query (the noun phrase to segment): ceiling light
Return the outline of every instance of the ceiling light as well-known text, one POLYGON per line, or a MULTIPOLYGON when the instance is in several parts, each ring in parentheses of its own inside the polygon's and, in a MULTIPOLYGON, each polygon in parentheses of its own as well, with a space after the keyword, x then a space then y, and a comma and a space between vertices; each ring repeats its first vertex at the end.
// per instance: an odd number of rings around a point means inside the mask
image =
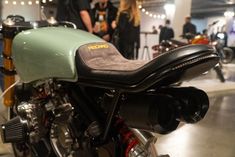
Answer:
POLYGON ((8 4, 10 2, 7 0, 5 0, 5 4, 8 4))
POLYGON ((137 6, 139 7, 140 10, 142 7, 142 5, 137 6))
POLYGON ((40 3, 39 0, 35 0, 37 1, 34 3, 39 4, 40 3))
POLYGON ((175 5, 173 4, 166 4, 165 3, 164 8, 166 11, 174 10, 175 9, 175 5))
POLYGON ((234 4, 235 2, 234 0, 227 0, 226 3, 229 4, 234 4))
POLYGON ((42 0, 42 3, 46 3, 46 0, 42 0))
POLYGON ((230 11, 226 11, 225 13, 224 11, 224 16, 227 17, 233 17, 235 15, 234 12, 230 11))
POLYGON ((143 7, 142 10, 142 12, 145 12, 146 11, 143 7))
POLYGON ((25 5, 25 2, 23 1, 22 0, 20 4, 22 5, 25 5))
POLYGON ((28 5, 32 5, 32 1, 28 1, 28 5))
POLYGON ((166 4, 165 3, 164 8, 166 15, 171 16, 173 16, 175 12, 175 5, 173 4, 168 4, 170 3, 166 4))
POLYGON ((15 1, 12 2, 14 6, 15 5, 18 3, 15 1))

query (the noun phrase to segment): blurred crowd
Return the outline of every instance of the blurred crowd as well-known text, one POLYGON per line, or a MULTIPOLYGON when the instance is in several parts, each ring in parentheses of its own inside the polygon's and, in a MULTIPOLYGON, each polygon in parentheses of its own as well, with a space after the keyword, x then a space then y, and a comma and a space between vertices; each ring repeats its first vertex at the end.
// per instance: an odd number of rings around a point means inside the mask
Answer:
MULTIPOLYGON (((125 58, 130 59, 134 59, 138 58, 138 50, 140 46, 140 14, 136 0, 120 0, 119 8, 115 7, 110 0, 96 0, 96 3, 92 2, 92 0, 58 0, 57 12, 56 19, 59 21, 69 21, 75 24, 77 28, 94 34, 98 36, 104 40, 108 42, 112 42, 119 51, 125 58)), ((204 29, 202 33, 198 33, 195 25, 191 21, 191 17, 185 17, 185 22, 182 26, 182 37, 189 40, 199 34, 204 36, 213 41, 218 35, 211 33, 213 34, 208 35, 208 30, 204 29)), ((154 25, 151 32, 154 34, 159 34, 159 43, 173 39, 175 37, 174 30, 171 26, 171 21, 167 18, 164 25, 160 25, 158 30, 154 25)), ((225 46, 227 42, 227 37, 225 33, 225 46)))
POLYGON ((138 7, 136 0, 120 0, 119 8, 117 8, 108 0, 98 0, 92 9, 90 3, 93 1, 85 0, 59 0, 58 2, 56 19, 59 21, 68 21, 72 22, 76 24, 77 28, 94 34, 102 38, 106 41, 111 42, 117 47, 124 57, 128 59, 134 59, 134 51, 139 48, 140 42, 140 15, 138 7))

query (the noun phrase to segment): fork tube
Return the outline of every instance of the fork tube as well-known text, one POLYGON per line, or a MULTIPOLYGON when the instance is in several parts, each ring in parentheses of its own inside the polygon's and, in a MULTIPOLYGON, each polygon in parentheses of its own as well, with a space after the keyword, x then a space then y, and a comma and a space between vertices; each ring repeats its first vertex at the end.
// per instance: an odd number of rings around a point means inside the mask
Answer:
MULTIPOLYGON (((10 72, 14 71, 14 67, 13 62, 11 57, 12 53, 12 42, 15 35, 15 28, 12 27, 5 24, 4 26, 3 24, 3 53, 3 66, 6 71, 10 72)), ((13 105, 14 101, 14 88, 11 88, 4 96, 4 102, 3 100, 4 105, 8 107, 13 105)), ((4 79, 4 90, 8 89, 15 81, 15 75, 7 75, 5 72, 4 76, 3 81, 4 79)))

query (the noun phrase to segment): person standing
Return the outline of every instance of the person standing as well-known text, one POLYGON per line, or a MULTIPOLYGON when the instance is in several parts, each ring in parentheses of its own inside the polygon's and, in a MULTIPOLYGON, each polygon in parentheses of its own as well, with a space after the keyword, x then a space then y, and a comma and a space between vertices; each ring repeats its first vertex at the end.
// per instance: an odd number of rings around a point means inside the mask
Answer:
POLYGON ((58 21, 68 21, 72 22, 76 25, 78 29, 81 29, 92 33, 93 31, 91 17, 90 13, 91 15, 90 1, 88 0, 59 0, 57 6, 57 16, 56 16, 58 21))
POLYGON ((93 30, 95 34, 107 41, 110 41, 114 30, 111 26, 112 22, 115 21, 117 14, 117 8, 113 6, 113 4, 108 0, 99 0, 97 4, 96 2, 94 9, 92 10, 94 19, 95 19, 95 25, 93 30))
POLYGON ((186 17, 185 20, 185 24, 183 26, 183 36, 184 38, 186 34, 196 35, 197 34, 196 27, 195 25, 191 23, 191 17, 186 17))
POLYGON ((159 37, 159 43, 160 43, 164 40, 169 40, 173 38, 174 38, 174 32, 172 28, 170 26, 170 20, 166 20, 165 22, 165 26, 161 28, 160 34, 159 37))
POLYGON ((119 34, 119 42, 118 44, 119 50, 124 57, 128 59, 134 59, 134 54, 135 48, 138 49, 140 44, 140 18, 139 9, 138 9, 136 0, 120 0, 120 6, 117 17, 117 28, 116 28, 119 34))

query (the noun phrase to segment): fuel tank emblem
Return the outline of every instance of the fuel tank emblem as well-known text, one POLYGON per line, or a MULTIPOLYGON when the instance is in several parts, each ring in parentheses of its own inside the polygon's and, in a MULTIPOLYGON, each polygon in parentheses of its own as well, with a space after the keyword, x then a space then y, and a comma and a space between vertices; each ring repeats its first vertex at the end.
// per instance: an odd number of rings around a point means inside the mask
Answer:
POLYGON ((101 49, 105 49, 109 48, 109 45, 107 44, 94 44, 96 45, 92 45, 88 46, 89 51, 90 50, 101 49))

